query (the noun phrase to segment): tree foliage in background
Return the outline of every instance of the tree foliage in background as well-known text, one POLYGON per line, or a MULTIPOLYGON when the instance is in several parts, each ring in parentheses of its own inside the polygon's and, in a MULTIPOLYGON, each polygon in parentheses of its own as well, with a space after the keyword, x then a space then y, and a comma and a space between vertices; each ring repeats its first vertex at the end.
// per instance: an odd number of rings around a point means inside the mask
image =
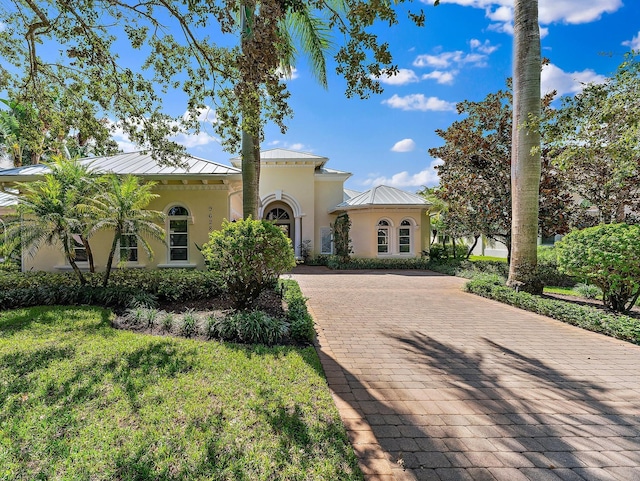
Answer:
MULTIPOLYGON (((335 58, 337 72, 346 79, 346 95, 364 97, 382 90, 375 77, 397 73, 387 44, 379 42, 371 27, 379 21, 391 26, 398 22, 393 2, 370 2, 366 0, 262 0, 242 0, 242 15, 238 15, 238 0, 171 2, 164 0, 151 0, 142 3, 105 0, 8 0, 0 13, 0 58, 0 91, 7 91, 9 98, 23 105, 31 105, 42 113, 61 92, 65 92, 63 112, 68 112, 78 122, 68 126, 67 132, 88 132, 89 118, 100 119, 103 129, 121 129, 134 143, 151 149, 156 159, 165 162, 177 162, 184 149, 171 140, 178 132, 198 132, 201 128, 202 112, 210 107, 215 108, 215 120, 211 125, 227 151, 237 153, 240 149, 240 132, 244 129, 258 135, 265 122, 273 122, 284 130, 284 119, 291 115, 286 84, 277 70, 282 58, 292 58, 291 35, 282 35, 292 30, 282 27, 288 14, 312 13, 339 36, 335 58), (162 110, 162 99, 167 92, 177 92, 184 97, 185 111, 172 115, 162 110), (245 40, 238 46, 237 39, 241 34, 245 40)), ((420 12, 408 15, 417 24, 424 25, 424 14, 420 12)))
POLYGON ((613 310, 626 313, 632 308, 640 295, 640 226, 623 224, 601 224, 601 225, 570 232, 557 245, 559 267, 562 271, 598 286, 603 291, 603 303, 613 310))
MULTIPOLYGON (((454 123, 445 130, 437 130, 438 135, 446 141, 443 146, 429 150, 430 155, 441 159, 445 162, 437 168, 441 184, 435 193, 448 205, 443 220, 446 232, 457 237, 473 237, 481 235, 504 244, 511 250, 511 174, 510 155, 512 144, 512 97, 509 81, 506 89, 490 94, 479 102, 464 101, 457 105, 458 113, 467 117, 454 123)), ((544 146, 541 164, 542 180, 540 184, 540 210, 538 232, 544 236, 566 233, 572 221, 573 203, 561 173, 552 166, 544 146)), ((542 99, 545 116, 550 111, 549 106, 554 94, 549 94, 542 99)))
POLYGON ((631 221, 635 222, 640 209, 640 63, 639 53, 628 54, 613 76, 604 83, 586 85, 581 93, 562 99, 562 106, 557 111, 548 128, 554 151, 554 163, 567 177, 571 191, 583 201, 583 208, 596 207, 595 215, 583 216, 583 222, 592 224, 631 221))

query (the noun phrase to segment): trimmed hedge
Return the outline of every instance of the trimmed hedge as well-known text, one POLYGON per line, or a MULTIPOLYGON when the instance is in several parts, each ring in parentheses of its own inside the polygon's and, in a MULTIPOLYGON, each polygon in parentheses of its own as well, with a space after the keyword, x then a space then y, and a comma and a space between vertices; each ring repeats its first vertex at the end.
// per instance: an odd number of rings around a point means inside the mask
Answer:
POLYGON ((293 280, 283 280, 279 282, 284 292, 283 296, 287 304, 287 316, 289 324, 289 336, 294 340, 300 342, 312 342, 315 336, 314 322, 312 317, 307 310, 306 299, 303 295, 298 283, 293 280))
POLYGON ((102 278, 101 273, 87 274, 88 285, 81 287, 74 273, 50 273, 46 272, 24 273, 0 273, 0 309, 5 309, 41 305, 73 305, 94 304, 109 307, 128 307, 132 304, 152 304, 155 300, 167 302, 203 299, 220 294, 223 290, 223 283, 215 273, 204 271, 177 269, 157 270, 132 269, 113 271, 109 287, 103 288, 99 286, 102 278))
POLYGON ((608 313, 594 307, 578 305, 559 300, 549 299, 523 292, 518 292, 504 285, 503 279, 498 276, 478 276, 465 284, 465 290, 472 293, 562 321, 589 330, 601 333, 636 344, 640 344, 640 320, 624 315, 608 313))

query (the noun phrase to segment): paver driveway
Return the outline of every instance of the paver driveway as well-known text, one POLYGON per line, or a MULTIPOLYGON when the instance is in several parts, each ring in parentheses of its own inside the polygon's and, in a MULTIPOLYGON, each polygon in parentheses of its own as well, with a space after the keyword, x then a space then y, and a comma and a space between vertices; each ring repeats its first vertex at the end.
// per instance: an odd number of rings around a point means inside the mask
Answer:
POLYGON ((640 480, 640 347, 462 292, 463 280, 433 273, 402 271, 333 272, 322 268, 297 268, 293 274, 307 297, 319 330, 318 348, 332 392, 368 480, 574 480, 640 480))

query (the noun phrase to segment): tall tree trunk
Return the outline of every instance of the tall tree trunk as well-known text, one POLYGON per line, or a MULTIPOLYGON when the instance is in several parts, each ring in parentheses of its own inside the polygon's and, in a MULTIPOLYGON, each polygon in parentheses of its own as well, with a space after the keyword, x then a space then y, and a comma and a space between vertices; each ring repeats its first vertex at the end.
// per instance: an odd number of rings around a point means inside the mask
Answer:
POLYGON ((538 218, 539 203, 538 198, 541 173, 539 119, 541 113, 540 88, 541 57, 540 52, 540 36, 538 20, 538 0, 515 0, 514 5, 513 125, 511 170, 512 214, 512 239, 508 285, 517 289, 537 293, 542 292, 542 285, 536 278, 538 218))
POLYGON ((250 215, 254 219, 258 219, 260 202, 259 193, 260 163, 260 151, 259 136, 255 136, 248 132, 243 130, 242 135, 242 170, 243 192, 243 216, 246 220, 250 215))
MULTIPOLYGON (((260 113, 259 86, 255 85, 251 88, 252 82, 244 77, 241 81, 245 86, 244 97, 239 100, 242 106, 241 158, 243 189, 243 218, 249 218, 258 219, 259 211, 260 146, 259 119, 260 113)), ((253 39, 253 22, 254 14, 253 7, 242 2, 240 6, 241 12, 241 47, 244 54, 249 50, 248 45, 253 39)))

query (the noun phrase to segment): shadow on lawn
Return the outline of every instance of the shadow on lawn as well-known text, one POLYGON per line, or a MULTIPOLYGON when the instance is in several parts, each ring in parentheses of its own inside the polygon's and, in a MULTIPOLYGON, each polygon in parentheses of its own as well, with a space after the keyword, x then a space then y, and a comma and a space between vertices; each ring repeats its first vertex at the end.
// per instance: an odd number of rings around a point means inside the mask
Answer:
POLYGON ((57 331, 64 327, 67 331, 82 332, 89 334, 99 334, 103 337, 110 337, 115 334, 111 327, 111 311, 103 308, 87 306, 42 306, 38 307, 21 308, 0 313, 0 339, 10 337, 24 330, 28 330, 37 335, 39 331, 43 331, 43 335, 47 335, 49 328, 54 324, 57 331), (99 311, 99 317, 96 321, 96 315, 99 311))

